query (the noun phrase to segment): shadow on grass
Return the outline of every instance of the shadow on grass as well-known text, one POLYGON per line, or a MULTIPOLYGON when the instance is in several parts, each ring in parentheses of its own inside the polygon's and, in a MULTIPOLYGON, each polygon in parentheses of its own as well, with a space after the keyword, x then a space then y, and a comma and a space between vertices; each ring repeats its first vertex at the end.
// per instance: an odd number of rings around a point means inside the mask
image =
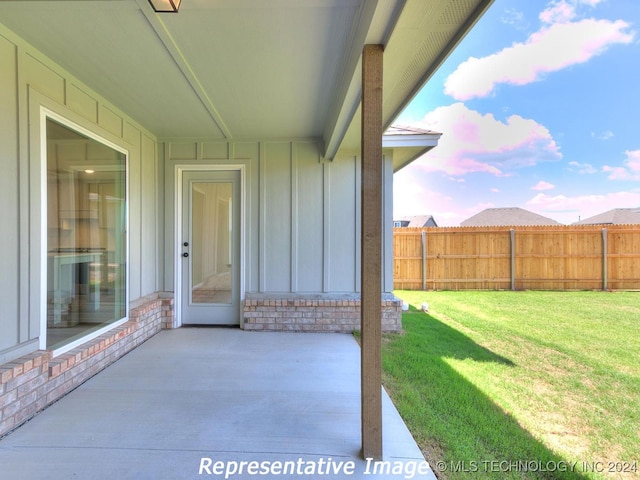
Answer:
POLYGON ((484 393, 457 372, 447 363, 446 359, 467 359, 478 362, 494 362, 510 368, 515 365, 510 361, 477 344, 467 336, 425 313, 413 311, 403 315, 404 333, 385 336, 383 351, 384 382, 401 414, 439 478, 455 479, 480 478, 581 479, 586 477, 579 471, 581 464, 574 465, 551 451, 521 426, 515 418, 505 412, 484 393))
POLYGON ((480 362, 494 362, 510 366, 516 366, 512 361, 493 352, 479 345, 459 331, 439 321, 430 315, 411 307, 409 314, 405 314, 405 319, 408 315, 416 314, 413 318, 418 319, 412 326, 412 332, 420 335, 411 336, 407 341, 419 342, 415 345, 426 348, 430 356, 450 358, 461 360, 469 359, 480 362))

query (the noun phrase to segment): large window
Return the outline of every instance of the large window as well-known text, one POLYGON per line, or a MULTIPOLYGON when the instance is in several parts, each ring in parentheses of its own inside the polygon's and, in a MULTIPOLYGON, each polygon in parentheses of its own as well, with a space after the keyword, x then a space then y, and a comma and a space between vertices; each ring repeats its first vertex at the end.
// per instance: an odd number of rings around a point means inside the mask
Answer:
POLYGON ((126 176, 126 156, 121 152, 48 118, 46 123, 47 157, 47 348, 55 350, 126 317, 127 242, 126 233, 126 211, 127 199, 126 176))

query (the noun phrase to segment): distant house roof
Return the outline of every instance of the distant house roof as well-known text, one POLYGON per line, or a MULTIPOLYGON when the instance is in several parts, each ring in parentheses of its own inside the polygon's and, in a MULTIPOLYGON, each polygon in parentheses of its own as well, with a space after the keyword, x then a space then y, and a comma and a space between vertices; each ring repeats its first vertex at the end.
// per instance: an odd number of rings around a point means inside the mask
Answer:
POLYGON ((396 218, 394 220, 394 226, 399 222, 401 227, 414 227, 418 228, 423 227, 436 227, 438 226, 433 216, 431 215, 420 215, 416 216, 407 216, 396 218))
POLYGON ((634 208, 616 208, 585 219, 575 223, 575 225, 604 224, 640 224, 640 207, 634 208))
POLYGON ((539 225, 559 225, 559 222, 554 220, 518 207, 510 207, 508 208, 488 208, 469 218, 460 223, 461 226, 494 226, 539 225))

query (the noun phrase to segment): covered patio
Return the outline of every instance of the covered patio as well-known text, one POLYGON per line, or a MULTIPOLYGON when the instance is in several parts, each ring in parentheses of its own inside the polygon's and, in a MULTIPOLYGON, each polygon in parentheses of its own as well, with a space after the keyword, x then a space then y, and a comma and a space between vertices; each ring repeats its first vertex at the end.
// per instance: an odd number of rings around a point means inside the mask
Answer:
POLYGON ((160 332, 0 441, 0 468, 3 478, 38 479, 90 478, 94 479, 285 478, 325 478, 329 479, 398 478, 436 479, 431 470, 423 474, 427 463, 388 396, 383 391, 383 432, 384 458, 382 462, 365 461, 360 454, 360 348, 352 335, 251 332, 228 328, 183 328, 160 332))
MULTIPOLYGON (((439 133, 427 131, 392 136, 384 133, 489 6, 492 0, 192 0, 181 2, 179 13, 157 13, 148 0, 7 0, 0 2, 0 151, 5 176, 0 181, 0 204, 4 220, 0 301, 6 314, 0 320, 0 436, 28 423, 0 443, 0 469, 23 478, 127 478, 183 478, 197 475, 202 458, 215 461, 314 462, 330 458, 356 462, 359 475, 367 475, 365 459, 396 459, 408 468, 422 457, 381 388, 381 333, 401 330, 401 301, 393 296, 392 205, 393 173, 437 145, 439 133), (348 332, 362 331, 362 352, 350 335, 290 335, 294 332, 348 332), (225 325, 266 333, 207 328, 157 332, 195 326, 225 325)), ((334 478, 356 477, 342 469, 334 478)), ((400 478, 417 476, 402 470, 400 478)))

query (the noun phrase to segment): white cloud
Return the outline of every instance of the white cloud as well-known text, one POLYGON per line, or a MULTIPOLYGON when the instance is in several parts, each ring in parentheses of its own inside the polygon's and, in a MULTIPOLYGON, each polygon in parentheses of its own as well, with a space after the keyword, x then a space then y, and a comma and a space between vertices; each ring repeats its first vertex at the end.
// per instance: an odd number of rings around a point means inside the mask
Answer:
POLYGON ((540 13, 539 17, 542 22, 548 24, 568 22, 576 16, 575 6, 570 4, 565 1, 561 1, 557 2, 551 2, 547 8, 540 13))
POLYGON ((555 185, 545 181, 540 181, 530 189, 538 191, 550 190, 555 188, 555 185))
POLYGON ((501 22, 505 24, 519 26, 523 21, 524 17, 524 13, 514 8, 510 8, 505 10, 501 18, 501 22))
POLYGON ((561 194, 551 196, 544 193, 537 194, 532 198, 526 202, 526 206, 540 214, 553 218, 563 223, 570 223, 578 221, 578 217, 585 218, 616 208, 632 208, 640 205, 640 192, 634 192, 622 191, 603 194, 598 194, 580 195, 569 197, 561 194))
POLYGON ((439 226, 457 226, 465 219, 486 208, 495 207, 493 203, 478 199, 474 199, 464 183, 449 184, 447 175, 428 173, 424 171, 414 162, 394 174, 394 185, 393 204, 394 216, 433 214, 439 226))
MULTIPOLYGON (((524 85, 541 79, 546 74, 564 69, 572 65, 583 63, 602 53, 614 44, 627 44, 633 41, 635 33, 629 30, 630 25, 622 20, 612 21, 608 20, 586 19, 572 21, 576 15, 575 6, 564 1, 554 2, 539 15, 544 25, 523 42, 516 43, 494 54, 480 58, 471 57, 460 65, 445 81, 445 93, 458 100, 466 100, 477 97, 485 97, 492 94, 498 84, 524 85)), ((582 2, 594 6, 598 1, 582 2)))
POLYGON ((423 205, 422 199, 426 197, 427 191, 421 179, 416 179, 410 172, 412 166, 410 164, 399 172, 394 174, 394 184, 401 184, 403 188, 394 188, 394 196, 393 200, 394 212, 394 216, 399 216, 418 215, 428 211, 427 205, 423 205))
MULTIPOLYGON (((394 216, 399 216, 432 214, 437 210, 439 217, 442 210, 453 209, 454 202, 451 196, 439 192, 432 186, 432 182, 417 170, 414 163, 409 165, 394 175, 394 194, 393 198, 394 216)), ((439 218, 435 219, 439 223, 439 218)))
POLYGON ((457 206, 454 208, 443 211, 442 213, 438 212, 435 218, 439 226, 459 226, 461 222, 474 215, 488 208, 496 208, 495 204, 491 202, 480 202, 467 207, 461 207, 457 206))
POLYGON ((578 173, 583 174, 593 174, 598 172, 598 170, 590 164, 586 163, 580 163, 572 160, 569 164, 569 171, 574 171, 577 169, 578 173))
POLYGON ((581 3, 589 6, 594 7, 598 4, 602 2, 604 0, 579 0, 578 3, 581 3))
POLYGON ((606 165, 602 167, 602 171, 609 174, 608 177, 611 180, 636 181, 640 181, 640 150, 629 151, 630 150, 624 152, 627 157, 624 161, 622 166, 617 166, 617 167, 606 165))
POLYGON ((532 166, 540 162, 559 160, 562 156, 556 143, 547 128, 531 119, 526 119, 517 115, 512 115, 503 122, 497 119, 491 114, 482 114, 468 108, 463 103, 457 103, 438 108, 426 115, 416 126, 442 132, 442 136, 437 147, 416 162, 423 171, 429 172, 440 171, 452 176, 459 176, 471 173, 482 172, 497 176, 510 176, 515 168, 532 166))
POLYGON ((600 133, 597 133, 592 131, 591 133, 591 137, 600 140, 608 140, 614 137, 614 134, 611 130, 607 130, 600 133))

